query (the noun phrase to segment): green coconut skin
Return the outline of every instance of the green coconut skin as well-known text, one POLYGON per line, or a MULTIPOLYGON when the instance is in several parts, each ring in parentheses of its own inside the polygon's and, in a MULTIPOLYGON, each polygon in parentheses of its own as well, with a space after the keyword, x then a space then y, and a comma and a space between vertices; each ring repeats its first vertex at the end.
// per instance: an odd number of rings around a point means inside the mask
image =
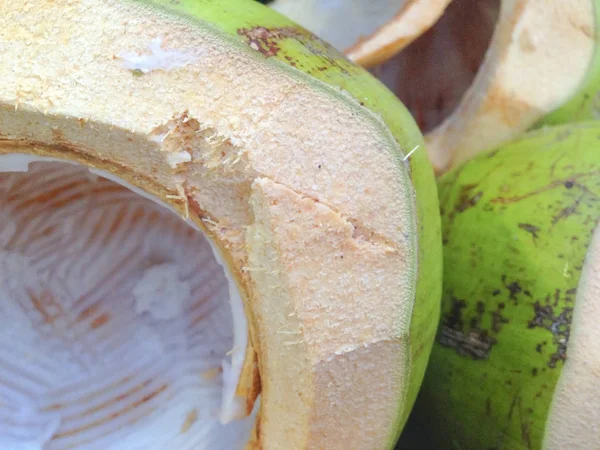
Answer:
POLYGON ((410 366, 401 368, 407 375, 406 391, 397 396, 404 399, 398 406, 396 428, 390 431, 389 443, 382 443, 382 447, 393 447, 411 411, 423 378, 433 343, 439 314, 439 301, 441 294, 441 233, 436 185, 432 169, 423 146, 423 137, 411 115, 404 106, 385 86, 363 69, 355 65, 330 46, 293 22, 269 8, 252 0, 129 0, 146 4, 210 27, 231 41, 264 59, 265 64, 287 69, 297 78, 304 78, 307 83, 318 84, 362 108, 367 108, 384 122, 403 151, 395 155, 399 171, 407 171, 412 185, 407 185, 408 201, 413 203, 415 212, 417 251, 414 283, 416 292, 410 330, 410 366), (415 148, 409 159, 404 157, 415 148))
POLYGON ((399 449, 501 450, 540 449, 554 390, 565 360, 576 292, 589 243, 600 216, 600 122, 585 122, 533 131, 498 151, 482 155, 442 177, 439 182, 444 250, 444 285, 441 323, 421 392, 399 449))

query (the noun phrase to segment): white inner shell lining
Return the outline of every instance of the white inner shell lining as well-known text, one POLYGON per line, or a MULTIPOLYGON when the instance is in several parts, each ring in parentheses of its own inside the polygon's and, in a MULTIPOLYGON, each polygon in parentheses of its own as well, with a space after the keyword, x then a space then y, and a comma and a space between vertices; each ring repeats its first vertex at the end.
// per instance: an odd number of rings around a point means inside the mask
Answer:
POLYGON ((9 173, 0 175, 0 443, 11 450, 108 449, 241 449, 249 438, 254 416, 225 425, 239 416, 244 405, 234 395, 244 359, 247 340, 247 325, 238 288, 215 247, 190 220, 191 228, 179 217, 161 206, 172 208, 108 173, 39 156, 12 154, 0 156, 0 171, 9 173))

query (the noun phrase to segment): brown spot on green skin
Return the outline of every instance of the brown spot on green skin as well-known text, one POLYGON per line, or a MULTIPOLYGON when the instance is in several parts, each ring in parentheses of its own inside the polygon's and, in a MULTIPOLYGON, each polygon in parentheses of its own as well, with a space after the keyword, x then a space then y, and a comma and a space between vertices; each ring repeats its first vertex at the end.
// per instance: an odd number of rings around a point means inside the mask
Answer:
POLYGON ((450 314, 447 315, 444 319, 445 325, 451 328, 458 329, 462 328, 463 324, 462 315, 462 311, 466 306, 466 301, 462 300, 452 297, 451 301, 452 303, 450 314))
POLYGON ((451 328, 443 324, 438 337, 438 341, 442 346, 454 348, 460 356, 468 356, 475 360, 483 360, 488 359, 489 354, 493 346, 496 342, 495 338, 489 336, 485 330, 472 330, 466 335, 460 331, 451 328))
POLYGON ((520 404, 520 400, 519 393, 516 393, 514 396, 509 409, 507 417, 509 419, 511 419, 516 405, 518 401, 520 404))
POLYGON ((600 175, 600 171, 593 171, 591 172, 582 172, 576 173, 567 178, 556 180, 545 186, 523 195, 512 197, 497 197, 490 200, 490 203, 495 204, 512 204, 540 194, 558 187, 564 187, 566 182, 573 182, 577 179, 600 175))
POLYGON ((538 343, 536 346, 536 352, 541 353, 542 353, 542 349, 543 345, 542 343, 538 343))
POLYGON ((553 218, 552 225, 556 225, 559 221, 565 219, 574 214, 577 210, 583 199, 585 195, 584 191, 574 202, 568 206, 564 208, 553 218))
POLYGON ((251 29, 241 28, 243 29, 238 29, 238 35, 245 36, 248 41, 248 45, 253 49, 263 54, 267 58, 276 56, 280 50, 277 42, 290 32, 288 30, 284 33, 283 29, 273 29, 273 30, 263 27, 255 27, 251 29))
POLYGON ((437 340, 442 346, 454 348, 459 355, 469 357, 475 360, 487 359, 492 348, 497 342, 497 335, 501 330, 503 325, 509 323, 508 319, 501 314, 505 306, 504 302, 499 302, 495 311, 489 312, 491 319, 491 325, 489 329, 484 329, 485 304, 482 300, 475 303, 475 315, 469 319, 467 329, 464 330, 466 320, 464 310, 467 304, 465 301, 451 296, 451 309, 444 317, 437 340))
MULTIPOLYGON (((538 301, 533 304, 534 313, 534 317, 528 322, 528 329, 541 328, 548 330, 553 336, 553 343, 555 346, 555 351, 551 354, 547 364, 548 367, 554 369, 559 361, 565 362, 566 358, 567 346, 569 338, 573 311, 573 307, 564 307, 558 316, 554 311, 555 306, 550 304, 549 296, 547 296, 545 306, 538 301)), ((541 346, 539 343, 535 350, 541 353, 541 346)))
MULTIPOLYGON (((244 36, 247 40, 247 44, 253 49, 261 53, 267 58, 277 56, 281 50, 280 45, 281 41, 288 39, 297 41, 313 54, 322 58, 329 64, 323 67, 316 70, 326 70, 332 66, 337 67, 343 74, 348 74, 347 69, 340 64, 340 60, 348 62, 347 58, 340 54, 332 47, 327 43, 311 33, 299 27, 292 26, 269 28, 261 26, 257 26, 250 28, 241 28, 237 30, 237 35, 244 36)), ((284 58, 294 67, 298 62, 288 55, 284 58)))
POLYGON ((527 422, 523 421, 523 419, 521 416, 521 435, 523 442, 526 446, 527 449, 531 449, 532 445, 530 433, 530 424, 527 422))
POLYGON ((537 234, 540 230, 540 228, 535 226, 531 224, 523 223, 519 223, 518 226, 521 229, 531 234, 534 240, 534 241, 538 238, 538 234, 537 234))
POLYGON ((519 281, 516 280, 510 283, 507 283, 507 279, 506 275, 501 276, 502 283, 503 283, 505 288, 509 291, 509 298, 514 301, 515 305, 516 303, 517 305, 518 301, 517 295, 522 292, 522 288, 519 282, 519 281))
POLYGON ((476 316, 472 317, 470 321, 470 326, 472 330, 475 330, 480 329, 485 311, 485 306, 483 302, 482 301, 478 301, 476 305, 476 316))
MULTIPOLYGON (((325 49, 332 48, 326 43, 306 30, 290 26, 286 27, 270 28, 259 26, 251 28, 241 28, 236 31, 238 35, 246 37, 248 45, 261 53, 266 57, 270 57, 277 56, 280 50, 279 42, 285 39, 293 39, 298 41, 315 53, 320 56, 324 56, 324 50, 309 45, 312 40, 325 49)), ((288 61, 293 61, 292 57, 288 55, 284 57, 288 61)), ((341 56, 335 54, 336 59, 341 56)), ((324 66, 326 70, 329 66, 324 66)))
POLYGON ((483 191, 479 191, 474 194, 471 192, 479 185, 475 184, 462 185, 458 201, 454 209, 454 212, 461 213, 472 207, 476 206, 479 201, 483 195, 483 191))
POLYGON ((496 333, 498 333, 501 329, 503 324, 505 324, 509 323, 509 322, 508 318, 504 317, 501 312, 502 308, 500 306, 501 304, 499 305, 497 310, 491 313, 492 317, 492 330, 496 333))

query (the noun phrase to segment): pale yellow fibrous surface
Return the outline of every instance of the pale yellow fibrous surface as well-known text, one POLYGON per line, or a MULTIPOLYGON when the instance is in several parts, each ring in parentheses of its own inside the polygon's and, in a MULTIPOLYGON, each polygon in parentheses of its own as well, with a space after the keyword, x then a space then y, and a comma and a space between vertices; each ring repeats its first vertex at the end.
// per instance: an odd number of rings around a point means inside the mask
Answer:
MULTIPOLYGON (((232 423, 251 412, 260 394, 260 404, 252 444, 266 448, 347 448, 339 433, 352 437, 354 448, 385 448, 394 440, 412 375, 410 331, 417 279, 417 224, 415 195, 410 177, 410 163, 401 159, 403 151, 382 120, 341 89, 335 89, 280 64, 265 61, 265 56, 239 38, 228 37, 205 24, 136 2, 84 0, 58 3, 22 1, 0 5, 0 41, 7 64, 0 66, 0 152, 68 160, 101 170, 174 209, 206 234, 230 277, 230 300, 239 294, 243 303, 242 320, 233 305, 233 347, 224 357, 223 404, 216 408, 220 421, 232 423), (369 420, 360 419, 368 409, 369 420)), ((149 312, 155 299, 144 297, 141 310, 149 312)), ((183 424, 196 421, 192 413, 183 424)), ((146 296, 145 286, 137 292, 146 296)))

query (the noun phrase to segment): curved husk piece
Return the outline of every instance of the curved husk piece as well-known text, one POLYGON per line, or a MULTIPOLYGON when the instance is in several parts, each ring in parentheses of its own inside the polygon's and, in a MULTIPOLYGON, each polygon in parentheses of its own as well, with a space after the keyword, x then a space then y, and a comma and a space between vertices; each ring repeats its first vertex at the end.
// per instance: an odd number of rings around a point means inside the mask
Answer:
POLYGON ((444 12, 451 0, 413 0, 407 2, 399 12, 388 22, 367 38, 363 38, 351 47, 345 50, 345 54, 352 60, 364 67, 371 67, 385 62, 404 49, 434 25, 444 12))
POLYGON ((374 2, 366 1, 341 2, 335 6, 324 0, 309 1, 287 0, 276 0, 269 6, 293 19, 344 52, 350 59, 364 67, 370 67, 385 62, 403 49, 429 29, 440 17, 451 0, 398 0, 374 2))
POLYGON ((547 418, 553 414, 554 438, 548 448, 594 448, 598 437, 591 425, 573 439, 582 424, 598 423, 597 408, 592 403, 599 385, 598 372, 587 367, 597 367, 594 321, 583 316, 598 311, 597 282, 597 247, 591 247, 592 236, 600 217, 600 159, 598 155, 599 123, 589 122, 537 130, 499 150, 481 155, 441 178, 439 184, 442 213, 444 252, 444 278, 442 320, 421 393, 408 426, 404 448, 517 449, 542 449, 547 418), (565 408, 564 397, 583 405, 590 398, 592 408, 565 408), (591 391, 583 398, 577 379, 583 380, 591 391), (550 410, 557 388, 565 395, 550 410), (560 382, 564 387, 556 388, 561 372, 571 374, 560 382), (566 445, 577 441, 578 447, 566 445))
POLYGON ((598 35, 598 0, 582 0, 548 3, 541 0, 502 0, 499 19, 484 61, 475 78, 456 109, 444 122, 426 136, 428 151, 437 173, 442 174, 476 155, 514 139, 527 130, 541 123, 557 123, 595 118, 594 107, 598 84, 598 60, 597 51, 598 35), (544 120, 551 111, 556 112, 544 120))
POLYGON ((340 433, 360 448, 388 448, 394 443, 414 402, 429 356, 439 304, 441 262, 435 184, 418 129, 407 111, 381 84, 317 38, 259 3, 230 0, 85 1, 62 4, 39 2, 21 15, 20 6, 4 2, 0 11, 6 22, 0 34, 6 62, 0 70, 1 153, 27 153, 71 160, 106 171, 179 210, 214 240, 241 291, 251 331, 237 394, 249 411, 260 388, 263 396, 252 445, 262 448, 344 447, 340 433), (338 277, 360 269, 341 289, 338 277), (362 417, 368 407, 369 421, 362 417))

